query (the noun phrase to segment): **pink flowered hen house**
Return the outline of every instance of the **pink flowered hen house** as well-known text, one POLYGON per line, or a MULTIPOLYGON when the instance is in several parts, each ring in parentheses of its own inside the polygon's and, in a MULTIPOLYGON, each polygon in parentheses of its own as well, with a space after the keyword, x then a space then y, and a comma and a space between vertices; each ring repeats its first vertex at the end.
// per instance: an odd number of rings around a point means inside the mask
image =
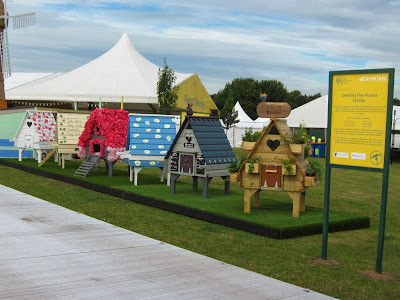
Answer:
POLYGON ((123 109, 118 109, 96 108, 90 115, 83 131, 79 138, 78 149, 78 156, 81 158, 87 158, 91 155, 98 155, 106 161, 107 165, 107 169, 110 176, 112 176, 112 167, 115 162, 122 159, 116 153, 125 151, 126 146, 129 118, 129 112, 123 109))
POLYGON ((35 156, 40 164, 42 158, 46 155, 47 150, 50 150, 54 148, 55 138, 56 121, 53 112, 47 111, 27 110, 14 139, 14 147, 19 148, 19 161, 22 161, 22 152, 27 149, 32 149, 35 156))

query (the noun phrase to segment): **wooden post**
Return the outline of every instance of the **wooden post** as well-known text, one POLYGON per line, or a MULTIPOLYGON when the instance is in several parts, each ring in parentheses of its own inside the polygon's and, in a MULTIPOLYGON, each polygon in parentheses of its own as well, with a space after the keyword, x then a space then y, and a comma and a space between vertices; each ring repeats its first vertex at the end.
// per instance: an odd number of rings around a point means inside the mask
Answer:
POLYGON ((254 195, 254 205, 255 207, 259 207, 260 205, 260 190, 257 190, 255 194, 254 195))
POLYGON ((251 211, 251 198, 254 194, 258 192, 259 194, 259 189, 251 189, 245 188, 244 193, 244 213, 250 213, 251 211))
POLYGON ((19 148, 19 152, 18 161, 22 161, 22 154, 24 150, 24 148, 19 148))
POLYGON ((288 194, 291 198, 293 201, 292 217, 299 217, 300 215, 300 205, 302 193, 300 192, 288 192, 288 194))
POLYGON ((175 185, 176 187, 176 181, 179 177, 181 175, 175 174, 171 174, 170 192, 171 194, 175 194, 176 190, 175 185))
POLYGON ((225 184, 224 185, 224 194, 226 195, 230 195, 230 179, 229 181, 230 177, 228 176, 222 176, 222 180, 223 179, 225 184))
POLYGON ((134 185, 137 185, 137 180, 138 174, 143 168, 144 167, 134 167, 134 185))
POLYGON ((192 176, 192 191, 197 191, 198 189, 198 177, 196 176, 192 176))
POLYGON ((105 160, 106 166, 106 172, 110 178, 111 176, 112 178, 113 172, 113 167, 115 163, 115 160, 114 162, 110 162, 107 160, 105 160))
POLYGON ((208 198, 208 186, 212 179, 212 177, 204 177, 203 179, 202 177, 203 188, 203 192, 202 197, 204 198, 208 198))
POLYGON ((164 180, 165 168, 163 167, 161 168, 160 169, 161 173, 160 178, 160 182, 163 182, 164 180))
POLYGON ((305 200, 306 194, 305 192, 301 192, 300 205, 300 211, 305 211, 305 200))

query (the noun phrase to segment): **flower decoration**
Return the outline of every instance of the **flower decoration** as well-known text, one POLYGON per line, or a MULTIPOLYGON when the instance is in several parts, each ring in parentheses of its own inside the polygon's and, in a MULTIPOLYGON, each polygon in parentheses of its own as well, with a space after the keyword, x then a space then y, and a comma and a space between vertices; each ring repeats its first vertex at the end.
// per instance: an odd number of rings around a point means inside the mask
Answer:
POLYGON ((104 157, 107 150, 108 156, 111 154, 111 158, 106 158, 110 161, 120 160, 120 157, 115 153, 124 151, 127 137, 129 118, 129 112, 123 109, 118 109, 96 108, 90 115, 88 121, 86 122, 84 130, 79 138, 78 147, 79 147, 78 156, 82 158, 79 154, 87 154, 82 149, 90 146, 90 153, 94 152, 93 145, 95 144, 99 144, 101 148, 100 154, 104 157), (103 139, 98 138, 92 139, 93 135, 103 137, 103 139))
POLYGON ((125 150, 125 148, 117 148, 107 147, 106 149, 108 153, 107 160, 111 162, 118 161, 116 160, 121 160, 120 157, 121 156, 116 153, 120 152, 124 152, 125 150))
POLYGON ((34 121, 33 122, 36 131, 39 135, 39 140, 42 141, 54 141, 55 139, 55 134, 56 122, 54 117, 52 113, 50 112, 35 112, 31 114, 30 113, 29 118, 34 121))

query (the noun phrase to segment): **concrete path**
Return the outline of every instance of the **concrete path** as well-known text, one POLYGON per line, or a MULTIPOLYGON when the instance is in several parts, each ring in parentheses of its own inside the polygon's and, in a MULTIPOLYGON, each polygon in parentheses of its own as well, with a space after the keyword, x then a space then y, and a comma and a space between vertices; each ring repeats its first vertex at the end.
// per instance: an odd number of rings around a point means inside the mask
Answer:
POLYGON ((114 299, 230 299, 333 299, 324 295, 227 264, 150 238, 117 227, 20 192, 0 185, 0 299, 114 299))

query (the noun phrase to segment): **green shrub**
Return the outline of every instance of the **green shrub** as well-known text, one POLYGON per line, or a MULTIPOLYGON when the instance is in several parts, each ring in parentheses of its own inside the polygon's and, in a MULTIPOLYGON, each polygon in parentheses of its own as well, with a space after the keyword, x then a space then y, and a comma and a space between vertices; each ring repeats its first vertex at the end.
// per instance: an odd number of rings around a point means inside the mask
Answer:
POLYGON ((256 142, 261 137, 262 131, 253 132, 252 128, 246 128, 245 131, 244 135, 242 135, 242 139, 243 141, 252 142, 256 142))

